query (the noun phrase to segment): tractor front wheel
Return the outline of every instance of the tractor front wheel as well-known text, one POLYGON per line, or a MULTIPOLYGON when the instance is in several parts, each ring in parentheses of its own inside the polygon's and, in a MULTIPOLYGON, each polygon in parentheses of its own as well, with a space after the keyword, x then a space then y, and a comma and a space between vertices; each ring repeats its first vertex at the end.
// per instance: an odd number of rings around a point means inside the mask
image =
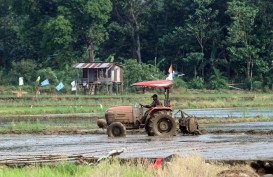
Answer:
POLYGON ((126 135, 126 129, 124 125, 122 123, 118 122, 113 122, 115 123, 112 123, 108 126, 107 131, 108 137, 125 137, 126 135))
POLYGON ((99 128, 103 128, 103 129, 107 127, 107 123, 105 119, 98 119, 97 121, 97 125, 99 128))

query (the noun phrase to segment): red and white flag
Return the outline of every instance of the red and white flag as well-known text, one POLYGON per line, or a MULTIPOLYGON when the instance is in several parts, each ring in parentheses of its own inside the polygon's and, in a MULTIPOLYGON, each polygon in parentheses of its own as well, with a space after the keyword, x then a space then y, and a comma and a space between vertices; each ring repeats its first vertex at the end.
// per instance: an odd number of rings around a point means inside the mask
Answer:
POLYGON ((170 75, 171 74, 173 73, 172 64, 171 64, 168 71, 170 75))
POLYGON ((173 72, 172 63, 169 68, 168 73, 169 73, 167 78, 165 79, 168 80, 173 80, 173 72))

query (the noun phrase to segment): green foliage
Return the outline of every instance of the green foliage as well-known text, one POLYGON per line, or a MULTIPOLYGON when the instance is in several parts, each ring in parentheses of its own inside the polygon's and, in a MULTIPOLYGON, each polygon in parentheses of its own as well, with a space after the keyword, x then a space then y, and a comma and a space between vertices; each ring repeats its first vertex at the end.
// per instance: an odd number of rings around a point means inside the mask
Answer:
POLYGON ((228 87, 228 82, 227 80, 218 69, 214 68, 213 69, 214 73, 209 79, 208 87, 211 89, 216 90, 223 89, 227 89, 228 87))
POLYGON ((243 80, 258 80, 264 83, 262 87, 271 88, 272 82, 265 78, 272 78, 272 68, 273 48, 272 41, 273 5, 272 1, 236 0, 186 0, 182 1, 176 0, 159 0, 155 1, 141 0, 60 0, 37 1, 29 0, 20 1, 16 0, 4 0, 0 7, 0 84, 13 85, 18 85, 18 76, 24 74, 25 84, 30 84, 37 75, 36 71, 49 68, 54 71, 57 78, 52 83, 62 81, 67 83, 75 77, 66 68, 77 62, 87 62, 93 60, 124 62, 132 58, 136 59, 139 63, 144 63, 138 71, 144 70, 148 73, 142 73, 138 76, 133 75, 132 79, 126 76, 129 80, 125 80, 127 86, 136 81, 160 78, 164 78, 163 74, 157 71, 166 71, 171 62, 176 72, 185 74, 182 79, 191 80, 200 75, 206 80, 215 76, 213 68, 215 68, 228 78, 212 81, 205 86, 213 89, 225 87, 225 80, 239 83, 243 80), (24 72, 14 68, 22 60, 34 64, 33 71, 25 70, 24 72), (150 64, 154 64, 155 58, 159 61, 155 69, 150 64))
POLYGON ((195 89, 204 89, 204 79, 201 77, 197 76, 197 77, 192 79, 189 83, 189 87, 195 89))
POLYGON ((177 78, 177 77, 173 79, 173 88, 187 88, 187 83, 180 78, 177 78))
POLYGON ((261 81, 253 81, 252 85, 252 89, 255 90, 260 90, 264 87, 261 86, 263 86, 263 82, 261 81))
POLYGON ((132 84, 136 82, 151 80, 156 80, 163 79, 164 77, 164 75, 160 72, 158 72, 157 68, 156 68, 152 65, 143 64, 139 64, 136 60, 132 59, 125 61, 124 79, 125 83, 125 85, 128 87, 132 84))
POLYGON ((39 75, 41 79, 40 82, 41 82, 46 79, 48 79, 50 84, 55 84, 59 83, 59 81, 55 72, 50 68, 44 68, 46 69, 41 69, 37 71, 37 76, 36 74, 37 78, 39 75))
POLYGON ((231 17, 232 21, 231 25, 228 27, 229 35, 227 38, 227 41, 229 44, 228 50, 232 59, 246 64, 245 74, 249 80, 252 78, 253 68, 255 61, 258 57, 257 54, 260 50, 255 46, 256 40, 254 33, 253 35, 254 29, 254 23, 256 15, 258 11, 256 7, 253 7, 247 4, 248 1, 245 0, 241 1, 232 0, 231 2, 228 2, 228 6, 227 13, 231 17))
POLYGON ((193 72, 195 78, 197 75, 197 70, 199 65, 200 67, 200 60, 201 62, 204 58, 204 53, 196 52, 192 52, 188 54, 187 54, 185 58, 183 58, 183 60, 187 65, 188 66, 194 66, 193 69, 194 69, 193 72))
POLYGON ((16 83, 16 79, 17 79, 17 85, 19 81, 18 82, 19 77, 23 77, 24 78, 24 82, 25 84, 29 84, 32 83, 35 77, 35 75, 33 75, 33 70, 34 72, 37 66, 34 62, 28 59, 29 60, 22 59, 24 60, 22 60, 18 62, 12 62, 11 78, 12 76, 14 80, 11 81, 14 82, 16 83))

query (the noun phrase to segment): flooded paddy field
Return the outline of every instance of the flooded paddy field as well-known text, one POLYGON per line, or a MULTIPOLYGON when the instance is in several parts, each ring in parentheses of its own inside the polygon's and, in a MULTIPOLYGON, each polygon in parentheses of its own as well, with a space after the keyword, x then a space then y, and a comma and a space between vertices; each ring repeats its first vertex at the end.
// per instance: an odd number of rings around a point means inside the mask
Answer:
POLYGON ((136 134, 138 135, 129 135, 125 138, 108 138, 107 135, 36 135, 25 134, 21 135, 0 135, 0 158, 4 159, 8 157, 17 155, 24 156, 39 154, 86 154, 99 157, 105 155, 110 151, 116 149, 126 148, 126 152, 120 155, 121 158, 135 158, 143 157, 149 158, 166 157, 172 154, 186 155, 192 153, 197 153, 206 159, 219 160, 273 160, 273 149, 271 148, 273 145, 273 137, 270 135, 265 135, 261 136, 257 135, 237 134, 206 134, 198 136, 185 136, 179 135, 175 137, 170 137, 166 138, 162 137, 149 137, 146 135, 136 134))
MULTIPOLYGON (((113 149, 127 148, 126 152, 121 155, 122 158, 146 157, 151 158, 162 157, 166 157, 172 154, 176 154, 185 155, 191 153, 198 153, 206 159, 219 160, 273 160, 273 138, 272 134, 262 134, 258 133, 250 134, 246 132, 251 130, 260 131, 273 131, 273 122, 240 122, 242 123, 200 124, 200 129, 206 133, 199 136, 183 136, 180 134, 174 137, 150 137, 143 133, 136 133, 128 132, 127 138, 108 138, 105 130, 80 130, 73 133, 66 133, 36 134, 0 134, 0 158, 4 159, 12 156, 16 158, 16 155, 22 156, 46 154, 85 154, 98 157, 106 154, 113 149), (235 130, 238 132, 226 134, 229 130, 235 130), (224 131, 221 133, 208 133, 210 132, 220 131, 224 131)), ((76 126, 87 125, 96 125, 96 119, 104 114, 54 114, 36 115, 17 117, 0 117, 0 127, 4 127, 22 121, 26 121, 31 124, 37 122, 47 125, 76 126)), ((194 115, 202 119, 207 119, 216 118, 223 119, 231 117, 238 118, 243 118, 249 116, 273 116, 273 112, 269 108, 263 109, 233 108, 231 109, 193 109, 182 110, 189 114, 194 115)))
POLYGON ((248 108, 245 107, 241 108, 227 108, 219 109, 221 108, 205 109, 188 109, 182 110, 188 114, 193 115, 195 115, 196 117, 207 118, 217 118, 240 117, 247 117, 266 116, 273 116, 273 109, 271 108, 248 108))
POLYGON ((233 130, 242 131, 248 131, 252 130, 259 131, 269 131, 273 130, 273 122, 244 122, 240 123, 234 123, 216 124, 201 124, 200 127, 203 130, 210 131, 214 131, 218 130, 227 131, 233 130))
MULTIPOLYGON (((62 114, 52 114, 32 115, 14 116, 10 117, 0 116, 0 127, 5 126, 13 122, 27 121, 30 123, 39 121, 39 123, 44 124, 56 124, 69 125, 73 126, 74 125, 78 125, 83 123, 87 124, 92 123, 96 123, 97 118, 102 118, 104 115, 103 111, 99 113, 84 113, 62 114)), ((229 108, 225 109, 217 108, 211 109, 183 109, 184 112, 190 115, 194 115, 198 118, 206 119, 215 118, 223 119, 228 118, 234 118, 257 117, 264 117, 269 116, 273 117, 273 109, 269 108, 229 108)), ((174 110, 175 116, 179 117, 181 113, 177 114, 178 110, 174 110)))

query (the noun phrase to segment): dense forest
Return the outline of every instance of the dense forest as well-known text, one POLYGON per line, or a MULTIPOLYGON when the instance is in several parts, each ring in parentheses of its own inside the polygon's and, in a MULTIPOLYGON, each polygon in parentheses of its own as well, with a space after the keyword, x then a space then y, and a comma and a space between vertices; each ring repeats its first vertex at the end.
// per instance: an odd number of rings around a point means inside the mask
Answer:
POLYGON ((273 0, 267 0, 136 0, 0 0, 0 84, 18 84, 18 76, 23 76, 27 83, 31 83, 39 76, 53 75, 57 82, 61 80, 65 82, 70 77, 74 77, 75 72, 71 67, 74 63, 96 61, 112 61, 126 64, 125 75, 128 83, 135 81, 158 77, 165 77, 171 63, 176 72, 180 73, 180 77, 176 77, 176 83, 181 86, 191 88, 201 88, 216 89, 227 88, 227 84, 239 84, 234 87, 249 89, 262 89, 267 90, 272 88, 273 78, 273 0))

